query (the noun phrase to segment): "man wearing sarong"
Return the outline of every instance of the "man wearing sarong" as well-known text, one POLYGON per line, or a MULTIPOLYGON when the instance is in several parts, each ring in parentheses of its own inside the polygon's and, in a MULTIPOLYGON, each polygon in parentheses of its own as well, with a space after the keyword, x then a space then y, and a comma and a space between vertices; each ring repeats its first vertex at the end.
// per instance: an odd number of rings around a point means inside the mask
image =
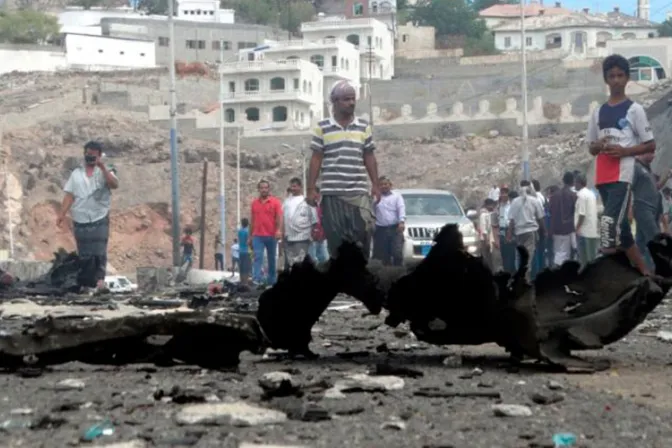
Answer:
POLYGON ((327 241, 329 253, 335 254, 342 241, 353 241, 359 243, 367 259, 370 254, 371 235, 375 221, 373 211, 372 195, 376 203, 381 199, 377 183, 378 176, 371 125, 367 121, 355 115, 356 95, 355 88, 345 81, 339 81, 333 87, 330 94, 330 100, 333 106, 333 116, 321 121, 314 130, 311 143, 312 155, 309 170, 307 194, 309 203, 315 207, 317 200, 316 181, 321 172, 320 194, 321 192, 322 223, 327 241), (372 185, 369 191, 369 179, 372 185))
POLYGON ((62 226, 68 212, 70 212, 74 225, 74 236, 76 241, 78 254, 81 258, 92 262, 96 266, 95 285, 99 288, 103 288, 106 271, 107 257, 107 247, 109 235, 109 215, 111 200, 111 190, 118 188, 119 183, 115 167, 106 165, 102 159, 102 147, 99 142, 91 141, 84 146, 84 164, 73 170, 64 188, 65 194, 57 221, 58 227, 62 226))

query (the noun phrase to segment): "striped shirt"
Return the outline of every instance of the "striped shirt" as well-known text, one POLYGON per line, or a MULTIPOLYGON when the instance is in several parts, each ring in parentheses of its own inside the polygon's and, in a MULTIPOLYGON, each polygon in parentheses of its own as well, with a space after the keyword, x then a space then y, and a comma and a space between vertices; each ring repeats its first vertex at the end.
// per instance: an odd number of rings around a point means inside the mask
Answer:
POLYGON ((356 196, 369 193, 368 175, 364 162, 364 154, 369 153, 375 150, 371 127, 366 120, 356 117, 345 129, 332 118, 320 121, 314 131, 311 144, 311 150, 323 153, 321 186, 320 191, 322 195, 356 196))

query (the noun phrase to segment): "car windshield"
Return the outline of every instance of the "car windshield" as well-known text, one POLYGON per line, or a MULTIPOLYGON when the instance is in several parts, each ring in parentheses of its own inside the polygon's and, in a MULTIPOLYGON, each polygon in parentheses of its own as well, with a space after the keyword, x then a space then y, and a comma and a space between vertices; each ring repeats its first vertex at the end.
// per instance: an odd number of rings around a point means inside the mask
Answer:
POLYGON ((405 202, 407 216, 461 216, 463 213, 456 198, 452 195, 448 194, 402 194, 405 202))
POLYGON ((129 285, 130 283, 127 279, 123 278, 118 278, 117 280, 119 284, 121 287, 125 287, 129 285))

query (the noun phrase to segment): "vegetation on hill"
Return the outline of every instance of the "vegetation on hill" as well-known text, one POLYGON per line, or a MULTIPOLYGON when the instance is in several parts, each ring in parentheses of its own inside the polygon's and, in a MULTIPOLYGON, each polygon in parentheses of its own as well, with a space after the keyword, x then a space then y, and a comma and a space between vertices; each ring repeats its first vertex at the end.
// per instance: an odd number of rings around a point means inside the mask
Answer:
POLYGON ((662 23, 658 26, 658 32, 660 37, 672 37, 672 21, 671 19, 667 19, 662 23))
POLYGON ((312 21, 316 9, 310 1, 302 0, 221 0, 222 8, 235 9, 237 21, 256 24, 275 26, 294 32, 298 31, 302 22, 312 21))
POLYGON ((0 42, 20 44, 39 44, 44 43, 57 36, 60 28, 58 24, 58 20, 56 16, 33 10, 27 9, 15 11, 0 11, 0 42))

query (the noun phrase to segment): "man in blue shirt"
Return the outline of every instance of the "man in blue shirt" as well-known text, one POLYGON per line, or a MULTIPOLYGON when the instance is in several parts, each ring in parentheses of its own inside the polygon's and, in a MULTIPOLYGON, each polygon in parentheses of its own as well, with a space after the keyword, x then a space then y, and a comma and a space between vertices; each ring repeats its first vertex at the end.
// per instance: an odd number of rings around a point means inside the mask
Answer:
POLYGON ((247 285, 251 271, 251 259, 248 245, 249 233, 249 222, 248 218, 243 218, 241 221, 241 227, 238 231, 239 253, 239 265, 240 283, 247 285))

